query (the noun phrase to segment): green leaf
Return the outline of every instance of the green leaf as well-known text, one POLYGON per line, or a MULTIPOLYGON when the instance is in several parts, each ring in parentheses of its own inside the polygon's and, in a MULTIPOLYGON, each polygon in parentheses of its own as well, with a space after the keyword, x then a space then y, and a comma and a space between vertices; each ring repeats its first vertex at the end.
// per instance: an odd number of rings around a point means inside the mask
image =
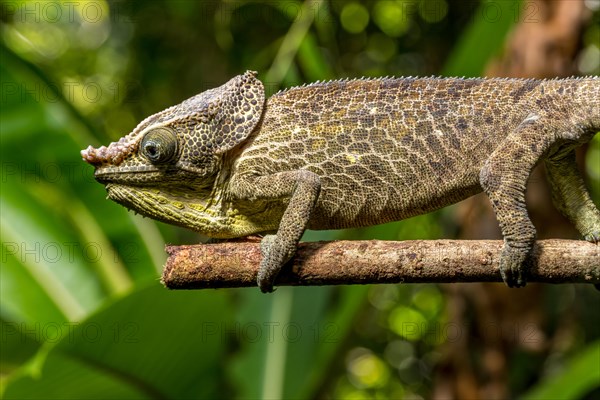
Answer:
POLYGON ((561 399, 559 400, 580 399, 587 393, 596 388, 600 388, 600 341, 596 341, 579 351, 570 361, 562 373, 549 377, 534 387, 521 398, 525 400, 533 400, 535 399, 544 400, 561 399))
POLYGON ((473 21, 464 31, 461 37, 451 53, 442 71, 442 75, 449 76, 457 76, 476 77, 482 74, 487 63, 502 48, 507 33, 519 17, 521 0, 507 1, 497 1, 487 0, 481 2, 473 17, 473 21))
POLYGON ((364 303, 367 287, 280 287, 274 296, 266 296, 254 289, 241 291, 242 302, 236 320, 238 324, 227 328, 240 340, 241 350, 232 365, 232 379, 236 384, 240 395, 245 398, 313 398, 320 387, 329 368, 350 330, 353 318, 357 311, 364 303))
POLYGON ((50 101, 42 93, 58 89, 44 86, 50 81, 43 72, 2 45, 0 49, 3 55, 0 70, 4 92, 1 100, 3 112, 0 116, 2 131, 1 157, 2 161, 0 202, 2 210, 0 230, 2 234, 1 300, 0 313, 7 321, 34 323, 73 321, 80 320, 98 307, 109 296, 127 291, 133 281, 142 282, 157 278, 157 267, 164 258, 162 238, 145 224, 132 224, 128 212, 118 205, 106 200, 104 190, 93 178, 93 168, 82 161, 79 152, 82 143, 92 139, 88 123, 80 123, 86 119, 61 95, 50 96, 56 101, 50 101), (162 254, 162 258, 156 255, 157 250, 162 254))
POLYGON ((43 378, 39 379, 28 377, 17 380, 9 385, 3 397, 7 399, 21 399, 25 398, 34 399, 132 399, 161 398, 154 393, 150 392, 142 385, 130 379, 120 377, 114 372, 78 359, 67 354, 56 352, 48 356, 45 363, 49 367, 43 370, 43 378))
MULTIPOLYGON (((5 377, 13 372, 32 357, 34 356, 40 347, 39 336, 34 335, 30 336, 22 332, 23 324, 5 321, 4 319, 0 319, 0 330, 2 349, 0 352, 0 376, 5 377)), ((40 331, 34 331, 35 334, 40 331)))
POLYGON ((39 368, 29 367, 30 373, 24 372, 7 383, 3 398, 8 399, 43 398, 216 398, 220 393, 221 368, 216 367, 223 361, 228 342, 219 334, 211 333, 230 322, 231 309, 226 291, 169 291, 155 283, 114 302, 81 323, 65 326, 62 339, 53 347, 47 345, 47 356, 42 351, 34 364, 40 364, 39 368))
POLYGON ((330 79, 334 77, 334 72, 324 58, 313 35, 308 33, 300 45, 298 51, 298 61, 308 81, 315 81, 319 80, 330 79))

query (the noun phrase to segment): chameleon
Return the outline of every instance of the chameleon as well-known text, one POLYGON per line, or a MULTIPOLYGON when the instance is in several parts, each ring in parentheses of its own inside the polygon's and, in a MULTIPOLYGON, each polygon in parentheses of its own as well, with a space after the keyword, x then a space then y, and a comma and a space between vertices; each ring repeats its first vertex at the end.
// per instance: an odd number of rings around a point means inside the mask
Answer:
POLYGON ((600 212, 593 203, 575 163, 575 148, 591 140, 600 129, 600 78, 596 76, 564 79, 454 78, 369 78, 326 81, 288 88, 266 98, 264 87, 254 71, 246 71, 220 86, 201 93, 144 119, 133 131, 111 145, 81 150, 82 159, 95 167, 94 178, 106 187, 108 198, 147 217, 192 229, 217 240, 261 234, 261 262, 256 282, 262 292, 272 292, 280 269, 293 257, 304 231, 367 226, 395 221, 436 210, 483 191, 491 202, 504 239, 500 257, 500 274, 509 288, 526 285, 531 250, 537 234, 527 212, 525 201, 526 184, 534 165, 544 161, 554 204, 568 218, 587 241, 600 242, 600 212))

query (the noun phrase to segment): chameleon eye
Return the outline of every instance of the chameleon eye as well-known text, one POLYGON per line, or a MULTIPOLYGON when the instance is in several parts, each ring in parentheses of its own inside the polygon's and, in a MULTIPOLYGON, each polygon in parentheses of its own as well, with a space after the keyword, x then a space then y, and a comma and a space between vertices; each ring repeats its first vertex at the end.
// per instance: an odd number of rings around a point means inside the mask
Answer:
POLYGON ((173 158, 177 152, 177 139, 171 130, 164 128, 159 128, 148 132, 144 137, 141 143, 140 152, 154 164, 160 164, 165 163, 173 159, 173 158))

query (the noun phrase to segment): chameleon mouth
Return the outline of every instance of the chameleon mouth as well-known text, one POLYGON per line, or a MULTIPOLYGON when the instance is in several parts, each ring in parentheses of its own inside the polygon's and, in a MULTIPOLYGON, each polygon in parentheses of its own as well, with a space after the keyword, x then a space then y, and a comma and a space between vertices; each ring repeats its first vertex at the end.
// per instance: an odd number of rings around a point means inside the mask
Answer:
POLYGON ((97 167, 94 173, 94 177, 98 182, 103 184, 116 183, 134 183, 143 184, 143 182, 151 182, 159 179, 163 176, 159 170, 152 166, 142 166, 130 167, 125 169, 121 167, 104 166, 102 167, 97 167))

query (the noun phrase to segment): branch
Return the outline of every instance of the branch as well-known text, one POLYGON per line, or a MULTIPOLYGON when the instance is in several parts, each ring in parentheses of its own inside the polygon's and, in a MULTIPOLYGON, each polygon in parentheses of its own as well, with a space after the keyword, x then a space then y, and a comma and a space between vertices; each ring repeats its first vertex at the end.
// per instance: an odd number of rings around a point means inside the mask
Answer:
MULTIPOLYGON (((503 242, 499 240, 481 240, 477 241, 441 240, 385 241, 366 241, 300 242, 296 257, 283 269, 275 285, 300 285, 304 286, 348 284, 402 283, 501 282, 498 261, 503 242)), ((162 277, 163 284, 169 289, 184 289, 250 287, 256 286, 256 277, 261 258, 260 245, 257 241, 246 241, 165 247, 169 256, 162 277)), ((562 240, 544 240, 536 242, 533 251, 529 282, 562 283, 600 283, 600 246, 584 241, 562 240)))

